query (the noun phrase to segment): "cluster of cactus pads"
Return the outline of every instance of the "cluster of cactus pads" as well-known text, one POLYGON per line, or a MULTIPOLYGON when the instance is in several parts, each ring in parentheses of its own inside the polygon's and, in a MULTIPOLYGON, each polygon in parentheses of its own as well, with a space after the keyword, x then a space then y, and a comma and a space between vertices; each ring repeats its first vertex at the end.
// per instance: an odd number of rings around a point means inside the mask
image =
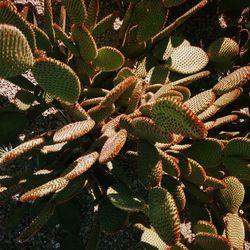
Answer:
POLYGON ((112 28, 118 13, 112 13, 99 19, 99 0, 89 0, 87 5, 84 0, 62 0, 59 25, 53 21, 52 5, 51 0, 44 0, 44 19, 42 27, 38 27, 35 15, 27 5, 19 12, 12 1, 0 0, 0 77, 21 87, 15 97, 15 103, 0 110, 1 123, 0 129, 18 135, 20 127, 25 127, 29 118, 34 118, 50 107, 59 109, 69 117, 68 123, 57 129, 48 131, 11 149, 1 151, 0 166, 7 169, 9 163, 26 154, 31 162, 33 158, 43 159, 21 175, 0 175, 0 203, 8 202, 17 193, 20 204, 33 201, 30 205, 38 203, 41 208, 34 220, 21 233, 18 239, 20 243, 25 242, 45 225, 61 204, 71 202, 83 189, 94 195, 94 202, 98 207, 94 233, 89 236, 92 245, 98 242, 99 232, 113 234, 129 223, 141 232, 141 244, 147 249, 215 249, 243 249, 244 241, 248 239, 250 227, 248 221, 249 217, 250 167, 250 141, 249 137, 250 116, 241 110, 248 107, 250 70, 250 65, 235 65, 231 72, 218 79, 214 70, 216 65, 236 62, 240 52, 239 43, 228 37, 221 37, 211 43, 207 49, 193 46, 188 40, 170 33, 207 4, 207 0, 202 0, 168 26, 166 24, 169 9, 183 4, 186 0, 127 0, 127 9, 118 32, 119 40, 115 46, 98 46, 98 37, 112 28), (183 222, 191 222, 193 239, 189 241, 182 235, 183 222), (33 83, 21 74, 31 70, 37 84, 33 83))

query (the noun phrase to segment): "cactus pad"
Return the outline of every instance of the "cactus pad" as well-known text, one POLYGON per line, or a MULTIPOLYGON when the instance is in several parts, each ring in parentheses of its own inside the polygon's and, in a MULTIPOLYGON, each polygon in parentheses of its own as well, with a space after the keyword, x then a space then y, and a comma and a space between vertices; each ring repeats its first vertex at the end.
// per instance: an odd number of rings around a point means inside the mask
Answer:
POLYGON ((172 135, 171 134, 164 131, 158 126, 154 123, 154 121, 149 118, 145 117, 139 117, 132 120, 133 132, 134 130, 135 135, 142 139, 145 139, 151 142, 157 142, 166 143, 170 143, 173 139, 172 135))
POLYGON ((209 46, 207 53, 211 61, 221 63, 229 61, 236 57, 239 52, 239 46, 233 39, 225 37, 221 37, 212 42, 209 46))
POLYGON ((204 125, 197 117, 192 111, 183 104, 174 98, 163 98, 158 100, 152 105, 151 115, 156 124, 163 128, 165 131, 192 137, 193 138, 205 138, 207 134, 207 130, 206 130, 204 125))
POLYGON ((180 47, 175 49, 168 60, 167 59, 167 64, 170 70, 178 73, 187 74, 192 74, 197 72, 205 68, 208 62, 208 57, 206 53, 201 48, 193 46, 182 46, 180 47))
POLYGON ((0 24, 0 52, 1 50, 0 59, 0 65, 1 63, 0 72, 0 77, 5 78, 12 77, 23 73, 27 70, 33 66, 34 61, 32 52, 27 40, 21 31, 15 27, 11 25, 0 24))
POLYGON ((115 207, 116 205, 116 207, 129 212, 140 212, 145 210, 145 206, 146 206, 143 200, 137 197, 133 194, 131 190, 119 183, 119 186, 118 184, 114 186, 108 188, 107 192, 107 196, 108 198, 115 207))
POLYGON ((99 206, 100 206, 98 215, 99 217, 100 225, 100 229, 106 233, 111 234, 115 233, 122 228, 126 221, 128 216, 128 214, 127 212, 116 207, 108 200, 104 200, 99 206))
POLYGON ((223 204, 228 211, 232 213, 238 213, 238 211, 244 199, 245 194, 245 190, 243 185, 237 178, 233 176, 230 176, 223 179, 227 186, 226 187, 226 188, 220 190, 220 197, 223 204))
POLYGON ((4 1, 0 1, 0 23, 3 24, 7 24, 15 26, 15 27, 21 31, 27 40, 30 47, 32 51, 34 51, 36 47, 35 40, 35 35, 29 23, 21 16, 17 10, 17 9, 14 4, 10 1, 2 0, 4 1))
POLYGON ((166 189, 160 187, 156 187, 149 190, 149 217, 150 221, 155 229, 157 233, 164 242, 169 245, 172 245, 178 242, 180 238, 180 220, 177 207, 174 200, 172 196, 166 189))
POLYGON ((191 147, 183 151, 183 152, 186 156, 191 158, 195 160, 200 163, 200 164, 206 168, 214 168, 219 165, 222 161, 222 152, 223 146, 220 142, 215 139, 211 138, 207 138, 203 140, 198 140, 193 142, 191 147))
POLYGON ((150 1, 152 0, 143 0, 136 4, 134 12, 134 17, 138 25, 137 36, 137 40, 140 42, 145 41, 149 39, 158 33, 164 25, 167 13, 166 9, 160 0, 150 1))
POLYGON ((195 239, 196 243, 205 250, 219 249, 222 250, 230 250, 231 248, 231 246, 229 242, 226 238, 219 235, 213 234, 211 233, 201 232, 196 234, 195 239))
POLYGON ((194 233, 205 232, 213 234, 217 235, 215 234, 217 234, 217 230, 216 228, 211 222, 203 220, 200 220, 195 224, 193 229, 194 233))
POLYGON ((38 147, 44 144, 45 141, 44 138, 41 137, 41 138, 32 139, 21 144, 13 149, 9 151, 8 151, 1 156, 0 161, 0 166, 5 164, 28 152, 34 148, 38 147))
POLYGON ((216 94, 220 95, 228 92, 236 88, 243 86, 250 78, 250 66, 244 66, 246 67, 242 67, 234 71, 225 77, 220 80, 213 88, 213 90, 216 94))
POLYGON ((35 77, 40 86, 49 94, 57 98, 63 102, 70 103, 72 104, 77 101, 80 94, 80 81, 76 74, 70 67, 63 63, 54 59, 50 58, 40 58, 36 60, 32 71, 35 77))
POLYGON ((138 165, 137 163, 138 169, 138 175, 139 179, 147 188, 150 187, 158 185, 161 181, 162 176, 163 172, 162 167, 162 163, 159 158, 159 156, 157 150, 154 145, 153 145, 146 141, 142 140, 141 139, 138 143, 138 165))
POLYGON ((99 162, 102 164, 104 164, 113 159, 120 151, 124 145, 126 141, 127 137, 127 131, 124 129, 121 130, 113 136, 108 139, 103 146, 102 149, 100 153, 99 162))
POLYGON ((238 214, 233 214, 229 213, 224 217, 225 227, 225 232, 226 236, 230 242, 233 248, 239 250, 243 250, 244 248, 245 231, 244 224, 242 218, 239 217, 238 214))
POLYGON ((88 29, 82 24, 81 26, 75 25, 72 28, 72 36, 77 46, 78 52, 79 50, 80 55, 85 61, 89 61, 95 59, 97 55, 97 47, 94 39, 88 29))
POLYGON ((67 12, 73 24, 82 24, 85 19, 87 16, 87 12, 84 0, 73 0, 75 1, 67 0, 63 0, 62 3, 64 5, 67 12))
POLYGON ((185 46, 190 46, 190 45, 189 41, 178 36, 169 36, 168 38, 164 39, 163 39, 158 43, 156 45, 153 51, 155 57, 159 59, 160 60, 166 60, 170 57, 174 50, 180 47, 185 46))
POLYGON ((20 200, 21 202, 25 202, 37 199, 38 198, 42 197, 49 194, 60 190, 67 186, 68 182, 69 181, 62 177, 59 177, 48 182, 29 191, 21 195, 20 200))
POLYGON ((94 164, 97 159, 99 155, 97 152, 93 152, 91 153, 80 157, 71 164, 61 175, 63 177, 68 180, 71 180, 77 177, 82 174, 86 171, 94 164))
POLYGON ((148 246, 152 247, 147 249, 167 250, 167 246, 164 242, 159 236, 156 232, 151 229, 145 228, 143 231, 141 238, 141 243, 146 247, 150 247, 148 246))
POLYGON ((74 140, 86 134, 94 127, 95 123, 93 120, 89 119, 90 120, 81 121, 73 123, 68 124, 65 126, 56 131, 53 136, 53 141, 56 143, 74 140))
POLYGON ((93 62, 94 66, 98 69, 104 72, 114 71, 117 70, 123 66, 124 62, 124 57, 120 51, 112 47, 110 47, 106 46, 99 49, 98 48, 98 52, 97 56, 93 62))
POLYGON ((185 102, 184 104, 189 108, 197 115, 204 111, 215 102, 216 97, 215 93, 211 90, 206 90, 194 96, 185 102))

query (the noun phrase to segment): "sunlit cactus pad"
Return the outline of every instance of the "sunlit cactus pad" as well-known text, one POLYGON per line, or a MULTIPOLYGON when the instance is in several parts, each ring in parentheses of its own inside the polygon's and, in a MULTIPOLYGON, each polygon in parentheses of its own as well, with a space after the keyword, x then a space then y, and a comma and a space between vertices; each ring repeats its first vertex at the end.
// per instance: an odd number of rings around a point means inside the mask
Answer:
POLYGON ((250 66, 244 66, 246 67, 242 67, 234 71, 225 77, 220 80, 213 88, 213 90, 216 94, 220 95, 224 93, 226 93, 236 88, 243 86, 250 78, 250 66))
POLYGON ((192 46, 180 46, 174 50, 170 57, 167 61, 167 64, 170 70, 179 73, 186 74, 190 74, 195 73, 205 68, 208 63, 208 57, 205 51, 198 47, 192 46))
POLYGON ((152 108, 151 113, 152 118, 155 122, 158 125, 166 131, 184 135, 189 136, 195 138, 206 138, 207 132, 204 125, 197 117, 192 111, 183 104, 174 98, 163 98, 156 101, 152 108))
POLYGON ((0 71, 0 77, 5 78, 12 77, 23 73, 32 67, 34 62, 33 55, 30 47, 26 38, 22 32, 14 26, 5 24, 0 24, 0 66, 1 64, 0 71))
POLYGON ((53 136, 53 141, 56 143, 74 140, 86 134, 94 127, 95 123, 93 120, 89 119, 90 120, 81 121, 73 123, 66 125, 55 132, 53 136))

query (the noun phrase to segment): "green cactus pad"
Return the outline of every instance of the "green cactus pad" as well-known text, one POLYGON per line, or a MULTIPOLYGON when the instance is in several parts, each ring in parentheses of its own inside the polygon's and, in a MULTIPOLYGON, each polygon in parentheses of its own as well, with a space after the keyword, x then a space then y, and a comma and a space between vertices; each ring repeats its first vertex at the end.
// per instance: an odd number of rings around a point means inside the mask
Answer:
POLYGON ((34 62, 33 55, 30 47, 25 37, 21 31, 12 25, 0 24, 0 52, 1 50, 0 59, 0 77, 4 78, 13 77, 23 73, 32 67, 34 62))
POLYGON ((138 197, 135 196, 132 191, 122 184, 120 183, 116 185, 108 188, 107 192, 107 196, 108 198, 115 207, 116 205, 116 207, 129 212, 141 212, 145 210, 146 206, 146 205, 143 200, 138 197))
POLYGON ((229 173, 234 176, 241 179, 249 181, 250 176, 249 159, 240 158, 239 156, 233 157, 228 156, 223 158, 223 164, 229 173))
POLYGON ((145 78, 145 82, 152 84, 165 83, 169 81, 169 71, 166 67, 160 66, 154 66, 156 67, 152 67, 148 72, 145 78))
POLYGON ((75 1, 67 0, 62 0, 62 4, 64 5, 67 12, 73 24, 82 24, 85 19, 87 16, 87 12, 84 0, 73 0, 75 1))
POLYGON ((223 180, 226 184, 227 185, 226 188, 220 190, 220 197, 223 204, 228 211, 232 213, 238 213, 238 211, 244 199, 245 194, 245 190, 243 185, 237 178, 233 176, 230 176, 223 179, 223 180))
POLYGON ((49 94, 57 98, 63 102, 72 104, 78 100, 80 93, 80 81, 76 74, 70 67, 63 63, 54 59, 50 58, 40 58, 36 60, 32 71, 39 85, 49 94))
POLYGON ((199 163, 192 159, 188 158, 188 160, 190 164, 192 170, 190 175, 184 178, 187 180, 199 186, 203 184, 205 182, 206 178, 206 173, 204 169, 199 163))
POLYGON ((213 88, 213 90, 216 94, 220 95, 228 92, 239 87, 243 86, 250 78, 250 66, 244 66, 234 71, 225 77, 220 80, 213 88))
POLYGON ((160 187, 156 187, 149 190, 149 217, 150 221, 155 229, 157 233, 164 242, 169 245, 172 245, 176 243, 180 240, 180 220, 178 210, 175 202, 172 196, 166 189, 160 187))
POLYGON ((68 182, 69 181, 62 177, 58 177, 58 178, 51 180, 46 183, 31 190, 30 190, 25 193, 21 195, 20 200, 21 202, 25 202, 37 199, 49 194, 60 190, 67 186, 68 182))
POLYGON ((30 26, 32 27, 35 34, 36 43, 37 49, 47 51, 45 52, 50 52, 52 48, 52 45, 47 34, 41 29, 37 26, 35 25, 30 26))
POLYGON ((176 158, 172 156, 161 150, 158 150, 160 156, 162 161, 163 167, 164 172, 165 172, 171 176, 174 176, 178 178, 180 175, 179 161, 178 158, 176 158))
POLYGON ((58 143, 67 141, 71 141, 76 139, 86 134, 94 127, 95 123, 93 120, 89 119, 89 120, 80 121, 72 123, 70 123, 59 129, 54 133, 53 138, 53 142, 58 143))
POLYGON ((187 40, 181 37, 177 36, 169 36, 168 38, 164 39, 163 39, 158 43, 156 45, 153 51, 155 57, 160 60, 166 60, 170 57, 174 50, 180 47, 186 46, 190 46, 190 42, 187 40))
POLYGON ((158 100, 152 105, 151 115, 156 124, 163 128, 165 131, 192 137, 193 138, 205 138, 207 134, 204 124, 200 121, 192 111, 183 104, 174 98, 163 98, 158 100))
POLYGON ((55 24, 53 24, 53 28, 55 33, 56 38, 60 40, 66 47, 69 51, 70 51, 77 57, 79 57, 79 52, 77 48, 76 47, 76 46, 71 39, 67 34, 68 33, 65 33, 59 25, 55 24))
POLYGON ((98 15, 99 13, 99 0, 91 0, 88 7, 87 14, 87 18, 84 23, 86 27, 87 27, 89 31, 92 31, 96 24, 98 15))
POLYGON ((43 29, 44 29, 49 38, 52 43, 55 43, 55 35, 53 27, 53 18, 52 1, 50 0, 44 0, 44 14, 43 19, 44 25, 43 29))
POLYGON ((93 65, 98 69, 105 72, 113 71, 117 70, 123 66, 124 62, 124 57, 120 51, 112 47, 106 46, 99 49, 98 48, 98 52, 97 56, 93 62, 93 65))
POLYGON ((45 206, 38 215, 31 223, 32 224, 28 225, 23 232, 22 231, 20 235, 17 239, 18 242, 21 243, 28 241, 30 237, 31 237, 43 227, 48 221, 53 214, 55 209, 55 205, 52 203, 50 203, 45 206))
POLYGON ((151 142, 157 142, 166 143, 170 143, 173 139, 171 134, 164 131, 158 126, 154 123, 154 121, 149 118, 145 117, 139 117, 132 120, 133 132, 134 130, 135 135, 142 139, 145 139, 151 142))
POLYGON ((164 4, 166 8, 167 6, 167 8, 176 6, 180 5, 186 1, 187 0, 163 0, 163 4, 164 4))
MULTIPOLYGON (((191 198, 192 201, 200 202, 205 205, 207 203, 211 203, 212 201, 212 200, 211 196, 210 196, 202 190, 201 189, 201 188, 194 184, 190 182, 183 180, 183 182, 185 186, 185 191, 189 194, 191 194, 187 197, 189 198, 188 201, 191 198)), ((199 219, 204 219, 204 217, 199 217, 199 219)), ((194 216, 196 216, 195 214, 194 216)))
POLYGON ((97 57, 97 47, 94 39, 88 29, 83 24, 81 25, 74 25, 72 28, 72 37, 77 46, 77 48, 79 52, 81 57, 86 61, 91 61, 97 57))
POLYGON ((197 115, 201 113, 211 106, 214 102, 216 98, 216 96, 214 92, 210 89, 205 91, 204 91, 194 96, 185 102, 184 104, 189 108, 197 115))
POLYGON ((100 205, 98 215, 99 217, 100 229, 106 233, 111 234, 115 233, 123 227, 123 226, 126 222, 128 215, 128 213, 127 212, 116 207, 108 200, 104 200, 100 205))
POLYGON ((174 178, 168 175, 163 175, 162 181, 161 182, 161 186, 170 192, 174 199, 179 212, 183 210, 185 208, 186 204, 186 198, 184 190, 181 183, 174 178))
POLYGON ((239 46, 233 39, 225 37, 221 37, 212 42, 209 46, 207 52, 208 55, 210 60, 213 62, 221 63, 229 61, 236 57, 239 52, 239 46))
POLYGON ((235 157, 239 157, 250 160, 250 140, 249 138, 241 137, 236 137, 238 138, 231 139, 224 149, 223 152, 226 157, 231 157, 229 156, 235 157))
POLYGON ((101 152, 100 151, 99 161, 101 164, 105 164, 114 158, 120 151, 124 145, 126 141, 127 137, 127 131, 124 129, 123 129, 116 133, 107 140, 103 146, 101 152))
POLYGON ((213 234, 217 235, 218 234, 217 231, 216 227, 210 222, 208 221, 202 220, 200 220, 194 225, 193 230, 195 234, 196 234, 200 232, 204 232, 213 234))
POLYGON ((161 181, 162 176, 163 172, 162 167, 162 163, 160 160, 157 150, 154 145, 153 145, 148 142, 143 140, 139 140, 138 145, 138 165, 137 163, 138 169, 138 175, 139 179, 147 188, 150 187, 158 185, 161 181))
POLYGON ((222 154, 223 144, 218 141, 218 140, 211 138, 207 138, 203 140, 197 140, 193 142, 191 147, 183 151, 182 151, 186 156, 191 158, 198 162, 203 166, 206 168, 214 168, 219 165, 222 161, 222 154))
POLYGON ((215 234, 203 232, 202 232, 195 234, 195 240, 197 244, 205 250, 219 249, 222 250, 230 250, 231 248, 230 242, 224 237, 215 234))
POLYGON ((170 57, 167 61, 167 65, 170 70, 178 73, 185 74, 192 74, 197 72, 205 68, 208 62, 208 57, 205 51, 198 47, 192 46, 181 46, 183 47, 176 48, 173 52, 170 57))
POLYGON ((239 217, 238 214, 233 214, 229 213, 224 217, 225 227, 225 232, 226 236, 234 249, 241 250, 245 249, 244 248, 245 232, 244 224, 242 218, 239 217))
POLYGON ((151 229, 145 228, 143 231, 141 238, 141 244, 146 248, 144 249, 157 250, 165 250, 167 249, 167 245, 164 242, 159 236, 156 232, 151 229))
POLYGON ((139 42, 148 40, 149 39, 158 33, 164 25, 167 13, 167 9, 164 6, 160 0, 153 1, 149 0, 143 0, 136 4, 134 12, 134 17, 138 25, 137 38, 139 42))
MULTIPOLYGON (((113 104, 106 106, 101 106, 98 104, 99 105, 92 107, 94 108, 89 109, 87 113, 96 123, 97 124, 107 119, 115 110, 115 105, 113 104)), ((103 98, 102 102, 104 100, 103 98)))
POLYGON ((21 31, 27 40, 30 47, 32 51, 34 51, 36 47, 35 39, 35 35, 30 25, 18 12, 14 4, 10 1, 2 0, 4 1, 0 1, 0 23, 3 24, 7 24, 15 26, 15 27, 21 31))

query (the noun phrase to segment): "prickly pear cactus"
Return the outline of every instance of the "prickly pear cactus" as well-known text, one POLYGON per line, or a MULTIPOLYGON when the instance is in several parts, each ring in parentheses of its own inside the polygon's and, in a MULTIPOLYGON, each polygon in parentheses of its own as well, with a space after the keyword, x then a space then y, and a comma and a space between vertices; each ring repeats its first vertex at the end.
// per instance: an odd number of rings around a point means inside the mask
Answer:
MULTIPOLYGON (((103 235, 115 234, 121 229, 131 227, 138 232, 138 246, 130 249, 182 249, 243 249, 244 241, 249 240, 249 200, 250 184, 249 93, 250 66, 241 62, 241 56, 248 45, 228 37, 217 37, 207 47, 198 45, 174 32, 181 25, 208 4, 208 0, 202 0, 193 6, 186 0, 149 0, 115 1, 116 11, 99 15, 103 1, 65 0, 59 2, 60 14, 54 12, 53 1, 45 0, 44 20, 41 26, 30 4, 20 11, 10 0, 0 0, 0 77, 20 87, 13 104, 0 109, 0 172, 0 203, 4 205, 15 197, 21 208, 17 213, 21 217, 28 206, 35 218, 20 234, 17 240, 20 244, 27 241, 48 223, 54 226, 53 219, 61 225, 66 218, 80 213, 80 195, 86 192, 91 198, 91 206, 95 207, 93 224, 82 249, 104 249, 96 246, 103 235), (50 108, 54 108, 59 111, 64 124, 52 129, 45 130, 37 136, 12 147, 8 145, 17 143, 13 140, 41 114, 50 108), (25 159, 31 166, 18 173, 5 176, 4 171, 21 159, 25 159), (116 27, 117 43, 106 43, 99 41, 116 27), (186 224, 190 225, 189 236, 184 234, 186 224), (34 76, 33 81, 22 74, 28 72, 34 76), (222 72, 218 72, 224 63, 228 68, 222 72), (118 28, 119 19, 123 19, 118 28)), ((72 237, 79 240, 75 230, 69 231, 72 237)), ((86 220, 83 215, 76 220, 86 220)))

